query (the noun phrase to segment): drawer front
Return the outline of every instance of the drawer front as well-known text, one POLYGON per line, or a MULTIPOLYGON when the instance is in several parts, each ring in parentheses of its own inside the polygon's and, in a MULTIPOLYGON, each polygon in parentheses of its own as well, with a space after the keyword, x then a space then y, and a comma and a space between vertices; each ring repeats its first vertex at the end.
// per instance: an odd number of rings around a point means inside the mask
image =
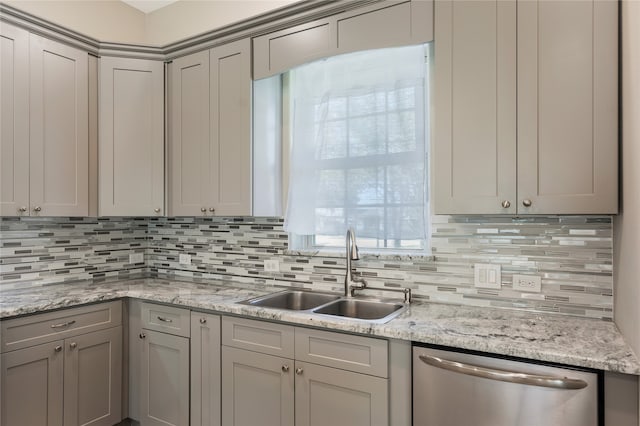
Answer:
POLYGON ((39 344, 113 327, 122 324, 122 302, 118 300, 110 302, 73 308, 2 321, 1 326, 1 352, 5 352, 32 346, 39 344))
POLYGON ((224 345, 292 359, 294 355, 294 327, 285 325, 233 317, 223 317, 222 326, 222 344, 224 345))
POLYGON ((295 359, 312 363, 385 378, 388 377, 388 344, 386 340, 303 328, 297 327, 295 331, 295 359))
POLYGON ((142 327, 146 329, 157 331, 184 337, 190 337, 190 311, 187 309, 148 303, 142 303, 141 309, 142 321, 142 327))

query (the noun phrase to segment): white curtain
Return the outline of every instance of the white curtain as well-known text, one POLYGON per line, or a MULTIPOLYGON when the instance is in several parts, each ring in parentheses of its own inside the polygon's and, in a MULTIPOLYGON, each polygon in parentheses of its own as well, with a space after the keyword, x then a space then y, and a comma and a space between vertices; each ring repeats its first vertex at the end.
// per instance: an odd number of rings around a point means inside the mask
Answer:
POLYGON ((348 226, 355 228, 361 246, 400 248, 416 248, 416 241, 424 241, 426 237, 427 174, 425 113, 425 45, 353 53, 331 58, 297 68, 290 73, 290 96, 293 119, 291 133, 292 144, 288 200, 284 227, 287 232, 299 235, 313 235, 322 242, 341 241, 348 226))

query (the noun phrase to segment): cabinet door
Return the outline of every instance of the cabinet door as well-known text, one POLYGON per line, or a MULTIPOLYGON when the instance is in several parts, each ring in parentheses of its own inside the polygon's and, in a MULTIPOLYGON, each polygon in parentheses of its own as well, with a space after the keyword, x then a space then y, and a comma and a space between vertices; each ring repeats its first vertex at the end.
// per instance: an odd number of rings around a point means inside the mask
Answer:
POLYGON ((313 364, 296 362, 295 394, 296 426, 323 426, 327 425, 342 426, 362 426, 389 425, 388 402, 388 380, 371 376, 313 364))
POLYGON ((617 165, 618 157, 617 126, 618 2, 593 0, 579 1, 542 1, 526 0, 518 3, 518 212, 545 214, 601 214, 617 212, 617 165))
POLYGON ((220 316, 193 312, 191 312, 191 417, 190 421, 191 426, 219 426, 221 421, 221 402, 220 325, 220 316))
POLYGON ((99 426, 110 426, 121 421, 122 369, 122 326, 112 328, 65 339, 64 392, 64 424, 68 426, 86 425, 99 426))
POLYGON ((435 106, 433 150, 433 164, 434 211, 438 214, 489 214, 516 213, 516 1, 483 0, 479 1, 435 1, 435 106))
POLYGON ((88 216, 88 173, 89 153, 88 130, 88 56, 86 52, 31 34, 30 39, 30 191, 31 215, 54 216, 88 216))
POLYGON ((164 213, 164 78, 163 63, 158 61, 102 57, 100 69, 99 155, 99 215, 125 215, 152 216, 164 213))
POLYGON ((62 350, 63 341, 58 341, 1 354, 1 423, 5 426, 63 426, 63 360, 64 354, 62 350))
POLYGON ((231 215, 242 216, 251 215, 251 118, 250 39, 245 39, 214 48, 210 51, 211 129, 211 170, 210 192, 216 215, 231 215))
POLYGON ((223 346, 222 351, 222 426, 294 426, 294 360, 223 346))
POLYGON ((0 26, 0 216, 29 215, 29 54, 29 32, 3 22, 0 26))
POLYGON ((169 150, 169 206, 171 216, 192 216, 205 215, 212 206, 209 194, 209 187, 211 168, 210 161, 209 116, 209 50, 175 59, 170 66, 170 99, 171 135, 169 150))
POLYGON ((143 334, 143 345, 141 363, 141 394, 140 421, 142 426, 188 426, 189 422, 189 339, 144 329, 143 334))

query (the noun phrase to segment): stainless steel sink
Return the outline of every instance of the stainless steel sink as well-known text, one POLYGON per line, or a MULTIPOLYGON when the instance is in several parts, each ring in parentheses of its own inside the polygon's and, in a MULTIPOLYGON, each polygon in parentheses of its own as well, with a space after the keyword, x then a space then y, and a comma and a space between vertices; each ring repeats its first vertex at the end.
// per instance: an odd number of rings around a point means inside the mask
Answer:
POLYGON ((346 317, 364 320, 380 322, 386 322, 403 312, 407 305, 400 303, 378 301, 357 299, 341 299, 313 310, 314 313, 329 315, 346 317))
POLYGON ((242 302, 244 304, 263 307, 291 310, 310 310, 333 301, 340 299, 340 296, 331 294, 302 291, 286 291, 259 297, 242 302))

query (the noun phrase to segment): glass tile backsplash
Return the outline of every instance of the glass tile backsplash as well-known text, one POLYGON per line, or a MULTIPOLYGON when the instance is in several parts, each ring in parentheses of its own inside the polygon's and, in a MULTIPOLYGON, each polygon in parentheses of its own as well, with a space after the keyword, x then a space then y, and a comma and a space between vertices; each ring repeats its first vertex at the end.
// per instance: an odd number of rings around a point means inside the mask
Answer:
MULTIPOLYGON (((342 292, 345 266, 343 257, 287 255, 287 237, 279 218, 2 218, 0 222, 0 289, 44 285, 59 282, 118 276, 125 277, 146 275, 164 277, 208 279, 233 279, 239 282, 342 292), (280 272, 264 272, 265 259, 279 259, 280 272), (144 263, 129 263, 130 253, 144 253, 144 263), (179 254, 190 254, 191 264, 180 264, 179 254)), ((549 312, 613 320, 612 275, 612 218, 608 216, 531 216, 518 218, 497 216, 433 216, 432 221, 432 239, 433 261, 404 257, 377 259, 369 256, 353 263, 357 269, 373 286, 411 287, 416 299, 468 305, 500 307, 541 312, 549 312), (482 289, 474 287, 474 263, 492 263, 502 265, 501 289, 482 289), (513 290, 513 274, 535 274, 542 278, 542 293, 530 293, 513 290)), ((379 293, 387 297, 394 297, 394 293, 379 293)))

